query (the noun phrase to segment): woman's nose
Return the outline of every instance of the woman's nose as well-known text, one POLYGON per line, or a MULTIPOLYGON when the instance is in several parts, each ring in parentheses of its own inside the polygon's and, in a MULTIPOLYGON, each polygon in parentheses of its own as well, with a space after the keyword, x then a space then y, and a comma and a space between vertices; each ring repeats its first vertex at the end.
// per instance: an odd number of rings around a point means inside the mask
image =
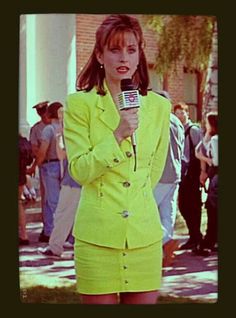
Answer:
POLYGON ((122 51, 121 49, 120 56, 120 61, 122 62, 126 62, 127 60, 127 52, 124 48, 122 51))

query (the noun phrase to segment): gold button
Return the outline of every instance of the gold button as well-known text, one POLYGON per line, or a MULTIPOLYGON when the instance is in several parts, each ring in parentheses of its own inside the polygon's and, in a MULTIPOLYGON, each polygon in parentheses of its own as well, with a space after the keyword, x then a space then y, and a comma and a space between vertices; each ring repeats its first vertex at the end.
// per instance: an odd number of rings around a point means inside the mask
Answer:
POLYGON ((112 160, 116 163, 119 163, 119 159, 115 158, 112 160))
POLYGON ((124 183, 123 181, 123 186, 126 187, 130 187, 131 184, 127 181, 125 181, 124 183))
POLYGON ((127 150, 126 155, 128 158, 132 157, 132 153, 128 151, 127 150))

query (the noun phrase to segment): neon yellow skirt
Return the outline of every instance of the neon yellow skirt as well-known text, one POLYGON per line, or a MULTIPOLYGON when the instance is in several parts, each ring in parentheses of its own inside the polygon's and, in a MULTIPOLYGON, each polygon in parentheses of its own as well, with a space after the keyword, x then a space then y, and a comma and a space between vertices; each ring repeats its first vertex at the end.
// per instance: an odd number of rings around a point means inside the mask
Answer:
POLYGON ((75 264, 77 284, 77 291, 82 294, 101 294, 127 292, 136 292, 157 290, 161 287, 162 269, 162 240, 146 247, 131 249, 116 249, 99 246, 75 239, 75 264))

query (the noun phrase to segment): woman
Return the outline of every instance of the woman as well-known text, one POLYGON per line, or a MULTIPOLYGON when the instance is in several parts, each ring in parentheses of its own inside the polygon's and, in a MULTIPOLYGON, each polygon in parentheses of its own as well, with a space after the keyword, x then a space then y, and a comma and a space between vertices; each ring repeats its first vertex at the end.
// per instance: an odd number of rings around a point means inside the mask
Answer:
POLYGON ((205 135, 203 139, 198 145, 195 150, 195 154, 197 158, 206 163, 205 165, 201 164, 202 170, 200 177, 200 182, 204 185, 208 177, 210 181, 209 183, 208 194, 206 203, 207 215, 208 219, 207 224, 207 229, 206 234, 200 246, 199 254, 204 253, 205 250, 209 250, 213 251, 216 249, 217 237, 217 214, 218 180, 218 114, 215 112, 209 112, 206 117, 206 131, 205 135))
POLYGON ((136 18, 125 15, 111 15, 106 18, 96 32, 96 43, 90 59, 77 80, 77 89, 82 91, 68 95, 64 117, 64 135, 71 176, 82 185, 81 197, 76 216, 73 232, 75 239, 75 260, 78 290, 83 304, 152 304, 156 302, 161 282, 162 242, 162 233, 160 219, 154 197, 152 192, 163 171, 169 143, 169 128, 170 102, 161 96, 147 90, 149 81, 146 61, 143 49, 143 37, 141 28, 136 18), (140 109, 119 110, 117 96, 121 92, 120 81, 126 78, 130 78, 140 94, 141 104, 140 109), (134 155, 130 138, 135 131, 137 140, 137 170, 134 172, 134 155))

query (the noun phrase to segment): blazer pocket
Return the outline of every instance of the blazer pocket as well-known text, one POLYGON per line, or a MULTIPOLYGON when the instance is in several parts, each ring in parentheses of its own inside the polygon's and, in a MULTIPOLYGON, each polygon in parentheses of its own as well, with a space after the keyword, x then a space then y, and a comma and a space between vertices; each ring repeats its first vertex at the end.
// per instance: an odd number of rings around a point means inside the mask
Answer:
POLYGON ((102 204, 103 195, 103 183, 102 178, 99 178, 99 180, 97 180, 91 184, 85 187, 84 186, 83 192, 81 195, 80 202, 81 202, 80 206, 85 205, 92 205, 97 207, 95 208, 101 208, 102 204))

